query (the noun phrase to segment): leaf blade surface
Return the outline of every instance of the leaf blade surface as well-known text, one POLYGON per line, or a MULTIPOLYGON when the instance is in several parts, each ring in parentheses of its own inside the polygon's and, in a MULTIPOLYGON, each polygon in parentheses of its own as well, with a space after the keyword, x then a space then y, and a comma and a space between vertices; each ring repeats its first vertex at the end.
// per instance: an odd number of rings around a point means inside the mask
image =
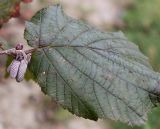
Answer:
POLYGON ((147 112, 151 110, 154 105, 150 98, 150 94, 155 97, 159 96, 152 91, 159 85, 159 74, 154 72, 148 62, 148 58, 143 55, 135 44, 129 42, 122 32, 102 32, 83 22, 74 19, 64 14, 60 5, 56 6, 50 6, 40 11, 33 17, 31 21, 26 23, 25 37, 29 45, 38 49, 38 51, 33 54, 30 66, 30 69, 33 73, 37 82, 41 87, 43 92, 54 98, 57 101, 64 107, 76 115, 95 120, 99 118, 108 118, 137 125, 142 124, 146 121, 147 112))

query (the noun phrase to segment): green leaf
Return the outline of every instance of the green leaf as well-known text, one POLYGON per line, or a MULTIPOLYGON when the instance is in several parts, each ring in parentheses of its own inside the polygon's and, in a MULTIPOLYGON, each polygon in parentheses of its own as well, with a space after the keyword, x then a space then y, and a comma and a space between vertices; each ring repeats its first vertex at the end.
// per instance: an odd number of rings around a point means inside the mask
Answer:
POLYGON ((31 19, 31 21, 26 23, 25 37, 29 45, 35 48, 38 48, 36 52, 32 56, 30 67, 31 72, 33 72, 35 79, 41 87, 43 92, 56 100, 60 104, 76 115, 95 120, 99 118, 108 118, 125 122, 134 125, 144 124, 147 118, 147 112, 151 110, 159 99, 158 93, 154 91, 159 85, 159 74, 154 72, 148 62, 148 59, 141 53, 136 45, 128 41, 126 37, 120 32, 102 32, 81 21, 76 20, 64 14, 59 4, 55 6, 51 6, 40 11, 31 19))
POLYGON ((0 37, 0 50, 4 50, 3 49, 5 50, 11 48, 8 43, 4 38, 0 37))
POLYGON ((17 16, 19 13, 19 4, 21 0, 0 0, 0 24, 1 26, 4 22, 9 21, 7 20, 13 16, 17 16))
MULTIPOLYGON (((9 57, 4 55, 0 55, 0 79, 5 78, 3 77, 8 77, 8 76, 6 72, 6 68, 9 64, 10 62, 11 64, 12 58, 9 57)), ((5 49, 10 49, 11 47, 7 41, 1 37, 0 38, 0 51, 7 50, 5 49)))

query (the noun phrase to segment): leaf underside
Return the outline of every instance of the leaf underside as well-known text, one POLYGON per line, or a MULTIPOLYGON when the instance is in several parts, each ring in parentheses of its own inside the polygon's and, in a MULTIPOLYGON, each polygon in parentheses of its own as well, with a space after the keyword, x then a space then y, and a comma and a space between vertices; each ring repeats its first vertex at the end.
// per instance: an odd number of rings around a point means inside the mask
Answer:
POLYGON ((147 118, 147 112, 151 110, 154 106, 150 96, 157 98, 160 98, 154 91, 159 85, 159 74, 154 72, 148 62, 148 59, 141 53, 136 45, 128 41, 126 37, 120 32, 102 32, 83 22, 74 19, 64 14, 64 13, 60 5, 53 5, 40 11, 32 18, 30 22, 26 22, 25 37, 29 45, 35 48, 40 48, 34 53, 33 53, 29 69, 33 72, 35 79, 41 87, 43 92, 56 100, 60 104, 74 114, 90 119, 95 120, 99 118, 109 118, 113 120, 118 120, 129 124, 136 125, 144 124, 147 118))

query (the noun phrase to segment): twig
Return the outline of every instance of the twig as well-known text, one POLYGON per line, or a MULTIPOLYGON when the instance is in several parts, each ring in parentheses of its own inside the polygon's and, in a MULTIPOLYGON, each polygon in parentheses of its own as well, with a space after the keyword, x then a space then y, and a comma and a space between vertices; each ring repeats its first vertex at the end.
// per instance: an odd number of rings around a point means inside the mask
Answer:
MULTIPOLYGON (((0 44, 0 48, 4 51, 0 51, 0 55, 5 55, 14 56, 15 57, 16 56, 15 51, 13 53, 13 49, 16 49, 14 48, 13 48, 5 50, 2 46, 2 44, 0 44)), ((23 51, 27 54, 32 53, 38 50, 39 49, 44 48, 49 46, 47 45, 42 45, 40 46, 36 47, 38 48, 33 48, 23 51)))
POLYGON ((0 55, 6 55, 15 56, 15 54, 7 52, 7 50, 3 50, 5 51, 0 51, 0 55))
POLYGON ((31 48, 33 49, 26 50, 25 53, 27 54, 35 52, 38 48, 31 48))
MULTIPOLYGON (((0 55, 5 55, 14 56, 15 57, 16 56, 15 53, 14 53, 10 51, 12 49, 4 50, 3 48, 3 51, 0 51, 0 55)), ((31 48, 33 49, 26 50, 25 53, 27 54, 35 52, 37 49, 38 48, 31 48)), ((1 47, 0 46, 0 48, 1 48, 1 47)))

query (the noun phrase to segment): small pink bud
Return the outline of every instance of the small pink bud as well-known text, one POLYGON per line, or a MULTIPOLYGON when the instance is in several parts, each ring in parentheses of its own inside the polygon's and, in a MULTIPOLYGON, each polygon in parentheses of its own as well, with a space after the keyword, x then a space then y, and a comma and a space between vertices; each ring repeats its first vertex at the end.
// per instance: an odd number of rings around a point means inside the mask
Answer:
POLYGON ((17 44, 16 46, 16 50, 22 50, 23 49, 23 45, 21 44, 17 44))

